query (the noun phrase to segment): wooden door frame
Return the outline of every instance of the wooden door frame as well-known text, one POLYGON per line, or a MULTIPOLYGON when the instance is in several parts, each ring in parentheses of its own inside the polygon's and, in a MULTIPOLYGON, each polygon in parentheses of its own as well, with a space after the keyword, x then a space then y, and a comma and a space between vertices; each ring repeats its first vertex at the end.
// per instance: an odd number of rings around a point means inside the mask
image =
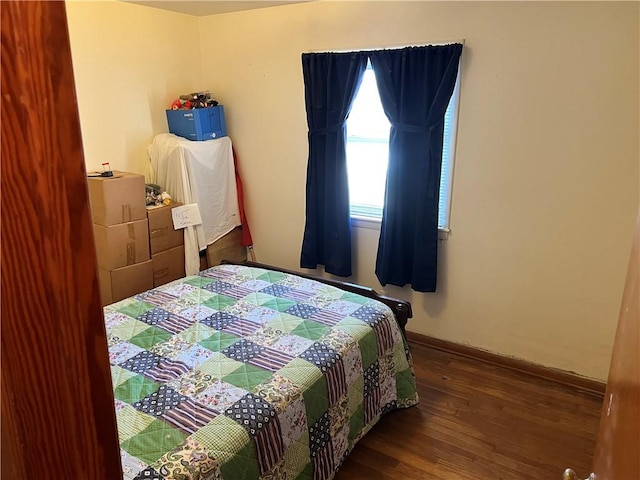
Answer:
POLYGON ((594 469, 595 477, 600 480, 617 480, 639 478, 640 474, 640 372, 640 212, 639 210, 636 226, 616 333, 603 405, 598 437, 594 457, 594 469))
POLYGON ((2 77, 1 146, 1 274, 1 398, 2 478, 18 480, 71 478, 114 480, 122 476, 105 328, 98 287, 96 258, 87 192, 86 177, 64 1, 10 1, 1 4, 2 41, 1 54, 2 77))

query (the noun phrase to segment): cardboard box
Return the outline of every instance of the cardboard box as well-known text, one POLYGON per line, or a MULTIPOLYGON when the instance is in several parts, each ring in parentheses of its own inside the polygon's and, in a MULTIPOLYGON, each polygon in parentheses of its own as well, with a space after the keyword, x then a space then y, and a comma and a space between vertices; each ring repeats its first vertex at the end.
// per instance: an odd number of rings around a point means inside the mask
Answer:
POLYGON ((93 223, 106 226, 146 219, 146 211, 145 178, 141 175, 124 172, 114 171, 114 177, 88 177, 88 187, 93 223))
POLYGON ((184 245, 179 246, 156 254, 152 255, 153 269, 153 286, 157 287, 178 279, 185 277, 185 260, 184 245))
POLYGON ((191 140, 195 140, 199 141, 219 138, 227 135, 226 125, 223 106, 219 105, 214 107, 186 110, 166 110, 169 132, 191 140))
POLYGON ((207 262, 209 267, 219 265, 222 260, 226 260, 238 262, 246 261, 247 257, 246 247, 241 245, 241 240, 242 232, 241 227, 237 227, 229 233, 217 241, 207 247, 207 262))
POLYGON ((108 226, 93 224, 94 237, 99 268, 110 270, 150 260, 149 245, 149 235, 147 223, 147 219, 137 221, 108 226))
POLYGON ((112 270, 99 269, 99 280, 102 302, 104 306, 127 298, 146 291, 153 288, 153 262, 149 259, 148 261, 112 270))
POLYGON ((173 226, 172 214, 171 212, 173 208, 182 205, 178 203, 167 206, 147 207, 147 214, 149 230, 150 252, 153 255, 179 246, 184 244, 184 229, 175 230, 173 226))

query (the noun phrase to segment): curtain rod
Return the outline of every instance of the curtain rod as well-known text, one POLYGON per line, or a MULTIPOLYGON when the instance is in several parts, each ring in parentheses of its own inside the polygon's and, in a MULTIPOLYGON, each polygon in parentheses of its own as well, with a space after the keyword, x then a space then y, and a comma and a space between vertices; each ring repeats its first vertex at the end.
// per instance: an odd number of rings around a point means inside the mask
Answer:
POLYGON ((400 49, 410 47, 419 47, 437 45, 443 45, 459 43, 463 45, 465 44, 465 38, 460 39, 455 39, 432 41, 426 43, 414 44, 409 43, 405 44, 392 45, 388 45, 381 47, 371 47, 342 49, 316 50, 310 50, 304 53, 344 53, 366 51, 385 50, 400 49))

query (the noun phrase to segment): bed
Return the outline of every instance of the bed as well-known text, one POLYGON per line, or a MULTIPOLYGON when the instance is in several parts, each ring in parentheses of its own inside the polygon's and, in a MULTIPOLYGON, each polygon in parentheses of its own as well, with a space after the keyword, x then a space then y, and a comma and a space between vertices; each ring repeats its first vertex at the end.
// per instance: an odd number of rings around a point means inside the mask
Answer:
POLYGON ((411 357, 401 327, 393 310, 401 317, 411 313, 408 303, 386 298, 376 300, 357 293, 359 287, 348 283, 343 289, 297 274, 269 269, 256 265, 219 265, 104 308, 124 479, 200 480, 283 479, 331 479, 357 441, 371 429, 383 414, 418 403, 411 357))

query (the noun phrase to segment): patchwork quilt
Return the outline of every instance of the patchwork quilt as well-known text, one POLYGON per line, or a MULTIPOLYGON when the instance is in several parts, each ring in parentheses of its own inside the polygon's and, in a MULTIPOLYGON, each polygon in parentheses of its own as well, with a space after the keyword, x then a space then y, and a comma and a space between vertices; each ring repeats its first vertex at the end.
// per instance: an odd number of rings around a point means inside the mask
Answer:
POLYGON ((391 310, 382 303, 314 281, 270 270, 225 264, 104 307, 124 478, 170 480, 331 479, 357 441, 379 420, 380 416, 395 409, 409 407, 418 402, 410 353, 391 310))

